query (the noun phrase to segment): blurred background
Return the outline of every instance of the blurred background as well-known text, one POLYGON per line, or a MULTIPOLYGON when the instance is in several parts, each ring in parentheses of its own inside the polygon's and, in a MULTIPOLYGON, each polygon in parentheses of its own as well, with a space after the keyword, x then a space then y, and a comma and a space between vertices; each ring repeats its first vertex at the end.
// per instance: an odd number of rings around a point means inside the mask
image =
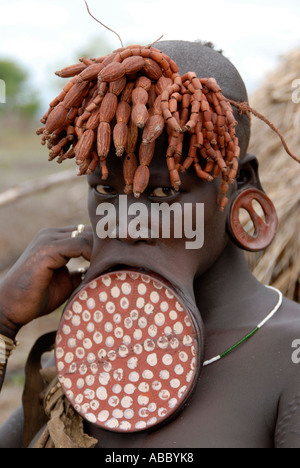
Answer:
MULTIPOLYGON (((77 177, 73 160, 61 164, 47 162, 48 150, 40 145, 40 138, 34 132, 40 125, 39 119, 47 111, 49 102, 59 93, 65 81, 55 75, 55 71, 74 63, 82 56, 99 57, 120 47, 119 38, 90 18, 83 0, 0 0, 0 279, 13 264, 41 228, 87 223, 86 196, 87 192, 85 178, 77 177), (51 176, 61 174, 61 181, 55 182, 51 176), (37 187, 41 180, 47 188, 37 187)), ((120 35, 125 44, 150 44, 164 34, 164 40, 178 39, 211 41, 230 59, 240 72, 248 88, 250 104, 277 125, 286 138, 292 152, 299 154, 300 99, 295 99, 295 80, 300 80, 300 2, 296 0, 215 0, 212 4, 199 0, 191 0, 184 5, 177 0, 150 0, 101 2, 97 0, 87 0, 92 14, 120 35)), ((280 220, 278 235, 272 246, 263 254, 247 256, 251 268, 261 281, 278 287, 289 297, 300 302, 299 286, 300 266, 300 197, 298 188, 300 179, 299 166, 286 155, 278 137, 263 123, 253 117, 253 136, 250 148, 260 159, 262 184, 276 206, 280 220)), ((24 377, 23 368, 28 351, 38 336, 57 327, 61 311, 57 311, 52 316, 37 320, 23 329, 18 336, 21 344, 10 360, 4 388, 0 396, 0 424, 20 403, 24 377)))

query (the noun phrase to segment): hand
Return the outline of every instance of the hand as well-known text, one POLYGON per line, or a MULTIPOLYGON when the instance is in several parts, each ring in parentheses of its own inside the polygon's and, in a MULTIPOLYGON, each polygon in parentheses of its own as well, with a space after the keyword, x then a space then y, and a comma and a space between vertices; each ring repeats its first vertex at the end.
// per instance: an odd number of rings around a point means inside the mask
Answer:
POLYGON ((71 235, 76 226, 59 229, 44 229, 39 233, 12 268, 0 282, 0 332, 7 336, 14 337, 19 329, 36 318, 50 313, 55 310, 69 298, 72 293, 79 285, 81 281, 81 275, 77 273, 70 273, 66 265, 71 258, 77 258, 81 256, 90 262, 93 240, 92 230, 88 226, 78 237, 72 238, 71 235))

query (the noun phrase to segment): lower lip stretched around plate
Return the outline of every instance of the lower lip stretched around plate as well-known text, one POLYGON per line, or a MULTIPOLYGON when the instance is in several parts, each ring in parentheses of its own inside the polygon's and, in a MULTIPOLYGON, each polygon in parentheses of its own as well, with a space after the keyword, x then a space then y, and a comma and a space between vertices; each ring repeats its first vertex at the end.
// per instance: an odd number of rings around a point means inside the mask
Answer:
POLYGON ((67 398, 78 413, 88 421, 104 429, 119 432, 135 432, 147 429, 166 422, 184 405, 194 389, 198 379, 200 364, 200 335, 198 327, 189 310, 168 283, 154 275, 128 269, 106 273, 88 284, 74 296, 65 309, 56 337, 55 356, 59 381, 67 398))

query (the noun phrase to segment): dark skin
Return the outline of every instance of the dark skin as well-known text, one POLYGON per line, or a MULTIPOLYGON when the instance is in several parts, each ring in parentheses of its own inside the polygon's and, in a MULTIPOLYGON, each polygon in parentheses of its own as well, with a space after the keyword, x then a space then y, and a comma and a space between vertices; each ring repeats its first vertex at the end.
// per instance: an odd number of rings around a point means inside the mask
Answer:
MULTIPOLYGON (((165 162, 166 144, 161 137, 151 167, 150 185, 138 201, 149 207, 152 202, 205 203, 205 246, 198 250, 185 250, 185 239, 99 239, 95 233, 97 224, 96 207, 100 203, 109 201, 117 206, 119 194, 123 194, 124 184, 122 173, 121 160, 112 155, 108 158, 110 173, 110 180, 102 181, 98 170, 88 178, 89 188, 89 210, 91 227, 77 238, 70 239, 75 226, 59 230, 46 230, 39 234, 7 276, 0 282, 0 332, 13 338, 21 327, 35 318, 53 310, 81 286, 79 275, 69 273, 66 266, 70 258, 82 256, 91 262, 84 284, 110 268, 120 264, 151 270, 160 274, 182 290, 187 297, 195 302, 199 311, 198 321, 204 323, 205 337, 205 360, 214 357, 238 341, 266 317, 279 300, 277 294, 258 283, 249 270, 243 253, 231 240, 226 231, 227 212, 221 214, 216 202, 220 187, 220 179, 210 183, 198 180, 192 169, 182 177, 182 186, 179 193, 172 193, 165 162)), ((85 430, 99 440, 99 447, 156 447, 179 448, 206 447, 247 448, 300 447, 300 368, 292 362, 292 342, 300 337, 299 305, 285 299, 283 304, 275 316, 253 337, 224 359, 203 369, 195 392, 188 405, 172 422, 155 430, 132 434, 120 434, 102 430, 90 424, 85 425, 85 430)), ((219 54, 198 45, 161 43, 163 48, 178 64, 182 59, 181 73, 195 68, 190 64, 200 66, 196 71, 198 76, 215 76, 226 96, 241 101, 247 99, 243 84, 230 63, 219 54)), ((237 190, 251 186, 260 188, 255 157, 246 155, 249 138, 249 124, 246 117, 237 118, 239 122, 238 131, 241 147, 240 173, 238 184, 232 186, 229 194, 232 200, 237 190)), ((0 428, 0 447, 20 447, 22 442, 22 409, 0 428)), ((128 204, 137 201, 129 195, 128 204)))
MULTIPOLYGON (((169 195, 161 201, 178 202, 205 202, 205 245, 200 251, 185 250, 183 246, 184 239, 99 239, 89 231, 75 239, 70 239, 71 228, 58 231, 45 231, 40 234, 6 278, 1 283, 1 303, 7 306, 1 309, 1 331, 13 337, 18 328, 40 314, 46 304, 47 313, 62 300, 63 288, 58 293, 56 279, 62 278, 68 294, 78 286, 78 277, 71 278, 65 268, 68 258, 81 255, 92 262, 85 280, 85 284, 109 268, 119 263, 151 270, 161 274, 195 300, 205 326, 205 360, 213 357, 226 349, 255 327, 272 309, 277 302, 277 295, 257 282, 249 270, 242 253, 226 235, 226 214, 219 212, 216 200, 220 181, 210 183, 199 181, 192 171, 184 175, 180 192, 175 194, 171 190, 163 160, 157 152, 153 164, 153 175, 148 188, 139 201, 148 204, 154 201, 153 194, 163 195, 159 187, 169 187, 169 195), (35 296, 35 308, 24 305, 21 314, 11 296, 24 297, 25 289, 32 304, 35 296), (39 270, 34 259, 37 255, 39 270)), ((171 422, 158 430, 125 435, 102 430, 86 423, 86 431, 98 439, 101 447, 256 447, 300 447, 299 419, 300 411, 297 401, 300 391, 299 368, 291 361, 292 341, 300 336, 299 306, 285 299, 283 305, 277 314, 259 333, 223 360, 203 369, 195 392, 187 407, 171 422)), ((124 183, 118 168, 119 161, 115 157, 109 181, 102 181, 98 172, 88 177, 89 188, 89 210, 93 232, 99 219, 94 215, 97 204, 109 200, 117 203, 117 194, 123 194, 124 183)), ((1 447, 19 446, 21 435, 8 430, 13 426, 21 429, 21 412, 1 427, 1 447)), ((250 157, 243 162, 243 184, 258 183, 254 160, 250 157)), ((137 201, 130 196, 127 201, 137 201)), ((232 187, 232 197, 236 187, 232 187)))
MULTIPOLYGON (((171 423, 157 431, 130 435, 122 435, 101 430, 91 426, 88 430, 90 434, 99 439, 103 447, 278 447, 284 438, 286 446, 300 446, 300 433, 294 430, 300 417, 300 407, 297 408, 283 434, 280 425, 283 415, 300 389, 300 376, 297 366, 291 362, 291 343, 300 334, 299 315, 299 306, 286 299, 280 311, 260 333, 225 359, 203 370, 196 392, 187 408, 171 423)), ((216 203, 219 181, 210 184, 200 181, 192 171, 183 176, 180 193, 164 198, 163 201, 184 203, 197 200, 205 203, 205 245, 200 251, 185 250, 182 239, 141 240, 137 241, 117 239, 101 241, 95 237, 92 264, 87 279, 91 279, 120 260, 126 264, 146 268, 160 273, 196 301, 205 327, 205 359, 209 359, 228 348, 255 327, 276 305, 278 298, 274 291, 267 290, 251 275, 243 254, 228 238, 226 231, 226 214, 220 213, 216 203), (108 241, 115 255, 106 254, 108 241)), ((162 168, 163 164, 157 156, 153 162, 153 177, 142 199, 147 205, 155 187, 170 187, 167 172, 162 168)), ((239 180, 239 186, 253 184, 260 188, 256 161, 249 155, 241 165, 243 180, 239 180)), ((101 192, 103 183, 97 174, 89 177, 90 190, 89 207, 92 226, 98 221, 93 214, 98 203, 108 198, 99 195, 95 189, 99 182, 101 192)), ((118 193, 122 193, 123 183, 118 171, 106 184, 112 187, 118 193)))

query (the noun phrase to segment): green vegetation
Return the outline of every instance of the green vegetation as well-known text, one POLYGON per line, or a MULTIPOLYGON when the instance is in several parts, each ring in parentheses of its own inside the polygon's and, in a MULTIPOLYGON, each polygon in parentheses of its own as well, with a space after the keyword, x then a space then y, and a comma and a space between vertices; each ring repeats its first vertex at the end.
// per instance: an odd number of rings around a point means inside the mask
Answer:
POLYGON ((31 118, 35 116, 40 107, 40 102, 38 94, 30 85, 28 72, 18 64, 11 60, 6 60, 2 59, 0 62, 0 78, 5 83, 6 103, 2 105, 0 103, 0 115, 9 113, 18 114, 26 118, 31 118))

